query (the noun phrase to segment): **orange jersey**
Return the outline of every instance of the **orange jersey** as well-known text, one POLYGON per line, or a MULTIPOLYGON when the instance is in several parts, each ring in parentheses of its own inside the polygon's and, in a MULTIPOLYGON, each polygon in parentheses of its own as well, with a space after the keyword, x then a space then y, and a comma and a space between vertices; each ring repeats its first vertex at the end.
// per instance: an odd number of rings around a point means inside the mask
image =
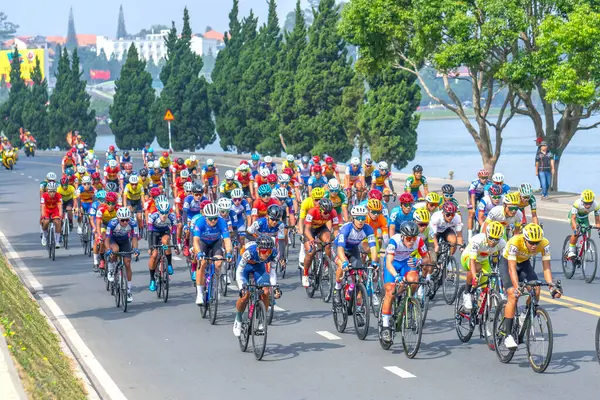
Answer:
POLYGON ((385 217, 381 214, 379 214, 376 219, 371 219, 369 215, 367 215, 367 218, 366 223, 373 228, 373 232, 374 231, 376 236, 378 236, 377 232, 380 228, 382 233, 387 233, 388 231, 388 223, 386 217, 385 217))

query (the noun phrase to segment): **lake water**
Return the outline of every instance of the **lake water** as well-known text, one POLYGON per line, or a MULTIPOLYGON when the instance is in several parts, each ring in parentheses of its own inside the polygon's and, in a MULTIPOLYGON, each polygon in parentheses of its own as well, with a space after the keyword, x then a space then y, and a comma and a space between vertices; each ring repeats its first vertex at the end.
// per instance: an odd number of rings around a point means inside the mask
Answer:
MULTIPOLYGON (((481 157, 472 138, 460 120, 455 119, 421 121, 418 130, 418 148, 415 159, 409 166, 399 172, 409 172, 414 164, 422 164, 425 175, 433 177, 447 177, 450 170, 454 172, 454 180, 473 180, 482 164, 481 157)), ((559 189, 563 191, 579 192, 587 188, 600 192, 600 128, 577 133, 562 156, 560 168, 559 189)), ((523 115, 512 119, 503 133, 503 143, 501 156, 497 164, 496 172, 504 173, 507 183, 514 186, 526 180, 539 188, 539 183, 535 175, 534 159, 536 151, 535 136, 531 120, 523 115)), ((97 150, 104 150, 114 143, 113 136, 98 136, 96 144, 97 150)), ((209 152, 223 152, 217 141, 203 150, 209 152)), ((598 121, 600 117, 590 119, 586 124, 598 121)), ((155 149, 160 149, 156 141, 152 144, 155 149)))

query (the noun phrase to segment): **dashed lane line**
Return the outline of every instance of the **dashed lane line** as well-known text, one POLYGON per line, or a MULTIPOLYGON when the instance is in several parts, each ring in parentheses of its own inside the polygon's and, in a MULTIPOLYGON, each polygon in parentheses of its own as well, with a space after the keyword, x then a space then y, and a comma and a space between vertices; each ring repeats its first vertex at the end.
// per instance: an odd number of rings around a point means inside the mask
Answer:
POLYGON ((341 340, 341 338, 327 331, 316 331, 316 333, 325 338, 329 340, 341 340))
POLYGON ((416 378, 416 376, 407 371, 396 366, 388 366, 386 367, 382 367, 386 370, 404 379, 409 378, 416 378))

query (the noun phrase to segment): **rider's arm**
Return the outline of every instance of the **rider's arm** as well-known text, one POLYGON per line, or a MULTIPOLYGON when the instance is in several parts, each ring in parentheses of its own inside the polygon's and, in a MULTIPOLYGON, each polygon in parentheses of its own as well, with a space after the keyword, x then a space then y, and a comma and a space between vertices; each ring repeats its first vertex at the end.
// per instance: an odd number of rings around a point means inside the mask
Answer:
POLYGON ((396 247, 396 243, 392 240, 388 245, 386 249, 386 268, 389 273, 395 278, 398 273, 394 267, 393 264, 396 247))

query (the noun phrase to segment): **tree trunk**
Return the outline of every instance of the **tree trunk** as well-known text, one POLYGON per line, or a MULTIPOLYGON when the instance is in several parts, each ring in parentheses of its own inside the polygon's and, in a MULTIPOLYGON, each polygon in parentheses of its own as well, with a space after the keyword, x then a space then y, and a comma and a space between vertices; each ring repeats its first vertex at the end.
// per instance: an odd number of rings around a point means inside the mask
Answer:
POLYGON ((558 176, 560 161, 560 155, 556 155, 555 162, 554 174, 552 176, 551 190, 556 191, 558 190, 558 176))

